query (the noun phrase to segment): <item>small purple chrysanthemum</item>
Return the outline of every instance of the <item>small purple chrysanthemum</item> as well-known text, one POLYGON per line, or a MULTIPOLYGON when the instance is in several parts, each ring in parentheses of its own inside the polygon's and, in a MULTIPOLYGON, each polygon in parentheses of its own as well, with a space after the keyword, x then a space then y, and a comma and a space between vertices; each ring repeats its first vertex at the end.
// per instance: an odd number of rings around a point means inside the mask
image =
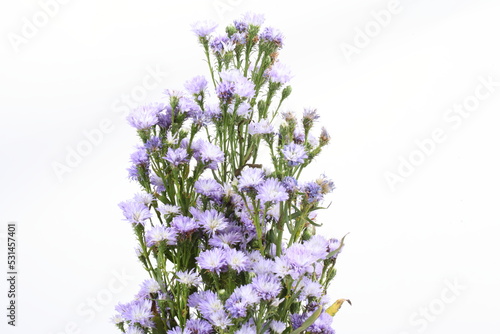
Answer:
POLYGON ((218 296, 215 292, 206 290, 208 291, 203 291, 192 294, 188 299, 188 305, 195 308, 199 310, 202 315, 206 318, 210 318, 213 314, 219 311, 223 311, 223 305, 218 296))
POLYGON ((135 165, 142 165, 146 166, 149 165, 149 157, 146 150, 144 146, 141 146, 136 149, 138 150, 131 154, 130 158, 131 162, 135 165))
POLYGON ((308 157, 308 156, 303 146, 294 143, 290 143, 290 144, 284 146, 282 150, 283 155, 285 160, 287 161, 289 166, 296 166, 303 163, 308 157))
POLYGON ((188 159, 188 154, 186 150, 187 149, 182 148, 172 149, 173 148, 168 148, 167 155, 163 158, 175 166, 179 166, 178 165, 187 163, 188 159))
POLYGON ((193 232, 197 229, 199 228, 199 224, 192 218, 185 216, 178 216, 172 219, 172 226, 175 230, 181 234, 188 234, 193 232))
POLYGON ((198 179, 195 183, 194 188, 196 192, 202 195, 206 196, 215 200, 220 200, 223 196, 224 195, 222 186, 218 182, 213 179, 198 179))
POLYGON ((259 302, 259 297, 251 285, 244 285, 235 289, 231 296, 227 299, 225 304, 226 308, 230 314, 234 318, 238 318, 245 317, 247 313, 247 307, 251 305, 255 304, 259 302))
POLYGON ((146 220, 152 217, 150 210, 143 203, 133 200, 129 200, 124 202, 119 203, 119 206, 122 210, 126 220, 133 224, 140 224, 144 225, 146 220))
POLYGON ((297 279, 304 274, 313 272, 313 264, 319 259, 313 255, 311 251, 305 244, 295 243, 288 247, 285 251, 283 258, 286 263, 290 269, 289 273, 293 279, 297 279))
POLYGON ((154 136, 147 140, 147 141, 144 146, 147 151, 151 152, 158 151, 161 149, 162 145, 160 137, 154 136))
POLYGON ((205 320, 201 319, 189 319, 188 321, 187 319, 185 330, 190 331, 187 333, 198 334, 209 334, 213 333, 213 329, 209 322, 205 320))
POLYGON ((210 46, 213 52, 221 55, 225 53, 233 50, 235 46, 233 42, 229 37, 225 35, 215 37, 210 43, 210 46))
POLYGON ((244 14, 241 20, 249 25, 257 26, 261 26, 264 23, 265 19, 264 15, 263 14, 259 14, 248 12, 244 14))
POLYGON ((152 311, 151 313, 152 304, 151 300, 147 299, 138 299, 126 305, 124 310, 123 317, 132 323, 137 323, 145 327, 151 327, 155 324, 150 320, 153 316, 152 311))
POLYGON ((220 72, 221 79, 222 77, 223 82, 231 82, 234 86, 234 93, 242 97, 252 98, 255 93, 255 87, 254 83, 243 75, 240 70, 236 69, 228 70, 220 72))
POLYGON ((236 250, 236 249, 229 248, 227 249, 226 250, 226 261, 229 267, 230 267, 238 272, 245 271, 249 268, 250 264, 250 261, 246 255, 246 254, 241 251, 236 250))
POLYGON ((253 280, 251 284, 253 288, 257 294, 261 299, 269 301, 275 298, 279 294, 281 290, 281 286, 280 282, 274 275, 268 274, 264 274, 256 276, 253 280))
POLYGON ((159 203, 157 209, 157 211, 164 215, 176 215, 180 213, 180 207, 173 205, 159 203))
POLYGON ((133 109, 131 113, 127 116, 127 120, 131 126, 139 130, 145 130, 150 128, 158 123, 158 109, 157 105, 151 104, 147 104, 133 109))
POLYGON ((282 184, 290 195, 298 191, 299 187, 298 186, 298 181, 294 178, 290 176, 288 176, 284 178, 283 177, 282 184))
POLYGON ((125 332, 125 334, 144 334, 144 331, 140 328, 136 326, 129 326, 125 332))
POLYGON ((283 322, 275 320, 272 320, 270 324, 270 327, 274 333, 280 334, 285 331, 285 330, 287 327, 287 325, 283 322))
POLYGON ((200 223, 200 225, 205 231, 211 235, 219 231, 224 230, 227 226, 227 221, 223 214, 213 209, 202 212, 197 218, 200 223))
POLYGON ((280 49, 283 45, 283 37, 282 33, 278 30, 274 28, 270 27, 265 27, 260 35, 260 37, 261 41, 275 44, 280 49))
POLYGON ((192 24, 192 31, 199 37, 205 37, 215 31, 218 25, 218 24, 212 21, 208 20, 203 20, 205 21, 199 21, 192 24))
POLYGON ((235 90, 235 84, 232 82, 223 81, 221 82, 220 82, 216 89, 217 96, 223 101, 227 103, 231 100, 234 94, 235 90))
POLYGON ((264 180, 264 174, 262 169, 256 168, 245 168, 241 173, 238 179, 238 189, 241 191, 247 191, 251 189, 254 189, 261 184, 264 180))
POLYGON ((148 279, 142 282, 140 291, 138 293, 137 297, 140 298, 149 298, 150 294, 154 294, 159 292, 160 290, 161 292, 161 287, 159 283, 154 279, 148 279))
POLYGON ((243 238, 243 236, 241 232, 237 231, 230 231, 228 232, 220 233, 215 235, 211 238, 209 240, 209 245, 213 247, 228 248, 231 246, 236 244, 242 242, 243 238))
POLYGON ((161 225, 152 228, 151 230, 147 231, 145 236, 147 245, 149 247, 156 245, 162 241, 165 241, 167 245, 175 245, 177 242, 177 232, 175 229, 161 225))
POLYGON ((208 168, 215 170, 218 164, 224 161, 224 154, 219 147, 215 145, 200 139, 194 143, 192 147, 195 152, 195 157, 199 160, 206 164, 208 168))
POLYGON ((197 76, 186 82, 184 86, 189 93, 195 95, 195 94, 199 94, 204 91, 207 87, 208 83, 204 76, 197 76))
POLYGON ((302 186, 302 189, 305 194, 305 197, 309 203, 315 203, 320 202, 323 198, 322 189, 320 185, 319 185, 315 182, 308 182, 302 186))
POLYGON ((177 277, 176 280, 180 283, 185 284, 189 286, 199 286, 202 284, 202 280, 198 273, 193 269, 190 270, 182 271, 175 272, 177 277))
POLYGON ((248 131, 251 135, 262 134, 270 134, 274 132, 274 128, 271 123, 268 120, 264 119, 258 122, 253 122, 249 124, 248 131))
POLYGON ((264 202, 277 202, 284 201, 288 199, 288 194, 286 190, 276 178, 269 178, 262 183, 262 184, 257 187, 257 193, 258 193, 256 197, 264 202))
POLYGON ((280 62, 277 62, 268 70, 267 75, 269 77, 270 81, 278 83, 285 84, 289 82, 291 80, 292 76, 291 71, 289 67, 280 62))
POLYGON ((234 33, 231 37, 231 41, 232 41, 234 45, 242 45, 246 44, 247 41, 246 36, 247 38, 246 33, 242 32, 237 32, 239 33, 234 33))
POLYGON ((238 32, 245 32, 248 28, 248 23, 239 20, 235 20, 234 22, 234 26, 238 32))
POLYGON ((214 313, 208 318, 211 323, 216 327, 221 328, 219 329, 224 329, 231 325, 231 320, 224 310, 221 310, 214 313))
POLYGON ((224 250, 220 248, 214 248, 212 249, 206 250, 200 253, 200 254, 196 259, 200 268, 208 270, 212 272, 219 273, 227 266, 227 264, 224 250))

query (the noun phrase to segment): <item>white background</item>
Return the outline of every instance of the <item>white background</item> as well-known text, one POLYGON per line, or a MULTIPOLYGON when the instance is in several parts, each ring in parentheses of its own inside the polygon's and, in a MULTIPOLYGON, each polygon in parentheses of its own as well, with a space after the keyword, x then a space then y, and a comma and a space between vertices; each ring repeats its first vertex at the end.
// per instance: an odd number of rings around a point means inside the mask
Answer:
POLYGON ((63 1, 46 22, 38 1, 3 2, 0 9, 1 35, 0 92, 1 212, 0 268, 6 273, 5 225, 14 220, 18 225, 19 294, 17 327, 6 326, 7 287, 4 273, 0 274, 1 333, 119 333, 109 321, 116 303, 130 300, 145 276, 133 253, 134 238, 130 226, 123 221, 117 203, 134 195, 137 187, 126 179, 129 156, 138 140, 121 113, 123 95, 140 94, 144 80, 150 80, 145 101, 157 101, 165 88, 181 89, 185 80, 207 72, 200 47, 189 25, 199 19, 210 18, 224 25, 248 10, 266 14, 267 24, 277 27, 287 36, 280 58, 294 69, 293 93, 285 108, 301 112, 303 107, 317 107, 334 140, 303 178, 313 178, 323 171, 335 180, 338 189, 327 199, 333 203, 320 217, 325 226, 319 232, 337 238, 349 232, 347 244, 337 263, 338 273, 330 292, 331 299, 350 298, 354 306, 344 305, 334 320, 337 333, 353 334, 476 333, 500 333, 498 260, 500 165, 498 157, 500 86, 496 86, 460 124, 444 117, 454 105, 472 101, 481 78, 500 82, 499 2, 491 0, 401 0, 389 23, 378 31, 373 14, 389 7, 389 1, 247 1, 243 0, 191 1, 63 1), (69 152, 85 145, 85 132, 93 132, 97 141, 84 157, 58 178, 53 167, 55 163, 66 164, 69 152), (386 178, 387 173, 397 173, 402 160, 411 158, 419 164, 392 188, 386 178), (428 147, 428 155, 420 154, 416 141, 428 140, 440 128, 446 139, 428 147), (95 132, 103 120, 112 126, 101 138, 95 132), (158 82, 149 79, 148 68, 162 71, 158 82), (340 49, 348 44, 359 49, 349 57, 340 49), (24 37, 26 21, 40 26, 24 37), (356 35, 367 28, 372 29, 367 41, 356 35), (14 35, 24 38, 21 44, 11 43, 14 35))

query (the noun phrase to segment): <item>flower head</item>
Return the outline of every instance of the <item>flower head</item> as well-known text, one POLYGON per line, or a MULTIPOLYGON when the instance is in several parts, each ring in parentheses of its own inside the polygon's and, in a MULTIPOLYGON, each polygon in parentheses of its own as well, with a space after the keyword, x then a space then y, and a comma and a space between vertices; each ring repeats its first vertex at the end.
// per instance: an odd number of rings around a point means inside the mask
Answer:
POLYGON ((284 201, 288 199, 288 194, 286 190, 276 178, 270 178, 265 180, 262 184, 257 187, 257 198, 265 202, 275 202, 284 201))
POLYGON ((205 37, 209 35, 217 29, 218 24, 212 21, 208 20, 203 20, 205 21, 199 21, 192 24, 192 30, 195 34, 201 38, 205 37))
POLYGON ((291 144, 285 145, 282 151, 284 158, 288 163, 289 166, 296 166, 303 163, 308 157, 308 156, 303 146, 301 145, 296 144, 292 142, 291 144))
POLYGON ((128 115, 127 120, 131 126, 139 130, 145 130, 150 128, 158 123, 158 106, 153 104, 148 104, 136 108, 132 110, 132 112, 128 115))

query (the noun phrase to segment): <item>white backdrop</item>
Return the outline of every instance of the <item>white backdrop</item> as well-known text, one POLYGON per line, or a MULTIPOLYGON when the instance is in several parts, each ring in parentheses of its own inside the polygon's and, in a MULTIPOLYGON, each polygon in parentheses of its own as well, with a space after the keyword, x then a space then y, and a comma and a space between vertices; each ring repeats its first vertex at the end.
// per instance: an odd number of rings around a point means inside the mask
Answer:
POLYGON ((323 234, 340 237, 349 232, 347 244, 337 263, 338 273, 330 292, 332 299, 351 298, 353 306, 345 305, 334 319, 337 334, 500 333, 500 298, 498 261, 500 165, 498 157, 500 90, 499 1, 438 0, 251 1, 241 0, 175 1, 19 0, 0 4, 1 40, 0 90, 1 124, 0 299, 2 333, 86 334, 119 333, 109 321, 116 303, 130 300, 145 275, 134 255, 132 229, 122 218, 117 203, 133 195, 137 187, 126 179, 129 155, 138 139, 123 118, 133 104, 160 99, 165 88, 181 88, 185 80, 199 74, 207 74, 202 52, 189 25, 199 19, 210 18, 224 25, 248 10, 266 14, 267 24, 278 28, 287 36, 280 58, 294 69, 293 92, 286 108, 300 112, 303 107, 317 107, 334 141, 309 169, 310 178, 324 172, 335 180, 337 188, 328 199, 333 204, 320 214, 323 234), (17 327, 7 326, 6 225, 14 220, 18 225, 19 292, 17 327))

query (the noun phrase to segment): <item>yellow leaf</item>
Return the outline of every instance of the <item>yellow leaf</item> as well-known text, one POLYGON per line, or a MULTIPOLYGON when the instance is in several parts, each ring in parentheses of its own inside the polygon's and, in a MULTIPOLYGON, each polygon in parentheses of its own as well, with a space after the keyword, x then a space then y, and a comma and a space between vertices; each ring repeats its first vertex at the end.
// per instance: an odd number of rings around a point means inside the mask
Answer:
POLYGON ((351 301, 348 299, 338 299, 335 303, 330 306, 326 311, 329 315, 334 316, 338 311, 342 305, 343 303, 347 301, 350 305, 352 305, 351 301))

